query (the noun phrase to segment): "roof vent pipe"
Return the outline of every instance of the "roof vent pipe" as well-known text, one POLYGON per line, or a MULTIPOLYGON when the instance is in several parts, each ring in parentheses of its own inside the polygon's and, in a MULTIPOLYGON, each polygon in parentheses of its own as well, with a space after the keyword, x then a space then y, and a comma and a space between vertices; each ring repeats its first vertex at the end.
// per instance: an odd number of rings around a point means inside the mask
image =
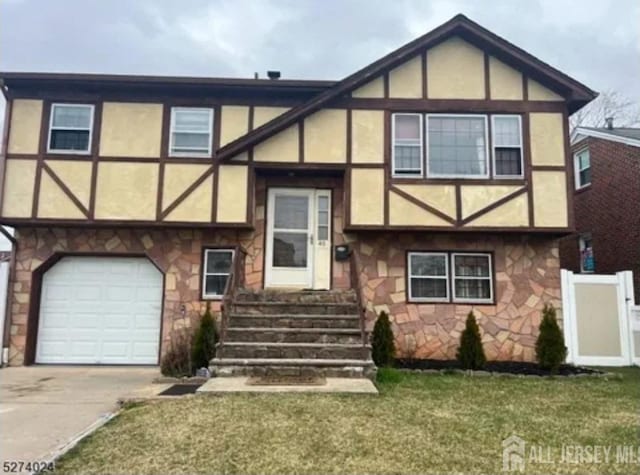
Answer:
POLYGON ((609 130, 613 130, 614 126, 614 117, 607 117, 605 118, 606 128, 609 130))
POLYGON ((276 80, 280 78, 281 77, 281 73, 280 71, 276 71, 270 70, 271 71, 267 71, 267 76, 272 80, 276 80))

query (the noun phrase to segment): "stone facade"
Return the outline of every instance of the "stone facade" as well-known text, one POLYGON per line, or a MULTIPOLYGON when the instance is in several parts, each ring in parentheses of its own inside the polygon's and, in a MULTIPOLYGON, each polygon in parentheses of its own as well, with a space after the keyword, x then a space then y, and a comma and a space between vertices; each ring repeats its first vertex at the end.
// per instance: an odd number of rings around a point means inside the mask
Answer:
POLYGON ((534 347, 544 303, 551 303, 557 308, 561 307, 560 273, 557 242, 552 238, 516 235, 443 234, 433 233, 396 233, 361 236, 356 244, 362 267, 360 279, 364 298, 367 302, 367 327, 372 328, 377 314, 383 310, 389 312, 396 338, 397 356, 417 358, 454 359, 467 314, 472 310, 478 320, 487 357, 491 360, 535 361, 534 347), (495 271, 495 304, 416 304, 406 302, 406 252, 411 251, 492 251, 495 271))
MULTIPOLYGON (((371 330, 377 313, 386 309, 392 318, 399 356, 422 358, 453 358, 467 313, 472 309, 478 318, 488 359, 533 361, 534 345, 543 305, 548 302, 560 307, 560 272, 557 243, 553 238, 511 234, 393 233, 368 232, 356 235, 343 233, 343 190, 339 178, 295 178, 295 186, 313 186, 333 189, 333 245, 349 243, 360 256, 362 293, 367 304, 367 325, 371 330), (406 302, 406 254, 407 250, 429 250, 492 251, 494 255, 496 305, 414 304, 406 302)), ((265 219, 267 188, 273 186, 292 186, 286 178, 262 178, 256 179, 255 230, 177 229, 124 229, 25 228, 17 230, 18 247, 10 309, 10 364, 22 364, 24 360, 33 272, 59 253, 132 255, 147 256, 164 274, 164 301, 161 352, 165 352, 173 332, 194 325, 203 309, 200 290, 202 249, 208 247, 234 247, 239 244, 247 251, 245 270, 246 287, 257 289, 263 286, 265 219)), ((341 289, 350 287, 349 263, 332 262, 332 288, 341 289)), ((220 301, 214 301, 213 310, 219 310, 220 301)))

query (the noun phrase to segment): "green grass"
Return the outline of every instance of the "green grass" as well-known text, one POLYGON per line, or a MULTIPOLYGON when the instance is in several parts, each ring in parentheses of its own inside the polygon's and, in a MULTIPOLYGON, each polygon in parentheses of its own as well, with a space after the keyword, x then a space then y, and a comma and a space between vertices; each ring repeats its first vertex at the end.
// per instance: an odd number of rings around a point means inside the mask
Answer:
MULTIPOLYGON (((640 369, 623 369, 624 379, 566 378, 508 378, 407 374, 392 370, 381 370, 379 376, 380 396, 301 395, 286 394, 236 395, 220 397, 192 397, 130 407, 117 418, 82 443, 57 463, 57 473, 269 473, 499 473, 502 469, 502 440, 515 433, 526 440, 528 449, 533 443, 549 447, 558 459, 563 444, 579 445, 634 446, 638 452, 640 429, 640 369)), ((526 473, 638 473, 638 465, 585 463, 579 464, 526 464, 526 473)))

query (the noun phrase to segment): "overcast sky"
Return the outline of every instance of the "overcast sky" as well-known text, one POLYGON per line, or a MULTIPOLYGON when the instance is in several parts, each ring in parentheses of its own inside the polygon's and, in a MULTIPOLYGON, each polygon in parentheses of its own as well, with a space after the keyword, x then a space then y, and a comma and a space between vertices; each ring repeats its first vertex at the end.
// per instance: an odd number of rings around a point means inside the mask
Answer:
POLYGON ((125 73, 163 75, 250 77, 257 71, 263 76, 267 69, 281 70, 284 78, 340 79, 446 21, 456 14, 461 13, 596 90, 614 89, 635 100, 640 99, 640 0, 277 0, 0 0, 0 71, 125 73))

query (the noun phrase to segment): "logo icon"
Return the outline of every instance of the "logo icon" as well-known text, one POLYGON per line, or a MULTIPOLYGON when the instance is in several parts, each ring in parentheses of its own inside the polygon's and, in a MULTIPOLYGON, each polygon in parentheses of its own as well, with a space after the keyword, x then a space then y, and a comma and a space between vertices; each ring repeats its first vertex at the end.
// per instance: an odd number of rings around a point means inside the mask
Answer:
POLYGON ((512 435, 502 441, 503 453, 502 457, 503 463, 503 471, 508 472, 524 472, 525 466, 525 441, 516 435, 512 435))

